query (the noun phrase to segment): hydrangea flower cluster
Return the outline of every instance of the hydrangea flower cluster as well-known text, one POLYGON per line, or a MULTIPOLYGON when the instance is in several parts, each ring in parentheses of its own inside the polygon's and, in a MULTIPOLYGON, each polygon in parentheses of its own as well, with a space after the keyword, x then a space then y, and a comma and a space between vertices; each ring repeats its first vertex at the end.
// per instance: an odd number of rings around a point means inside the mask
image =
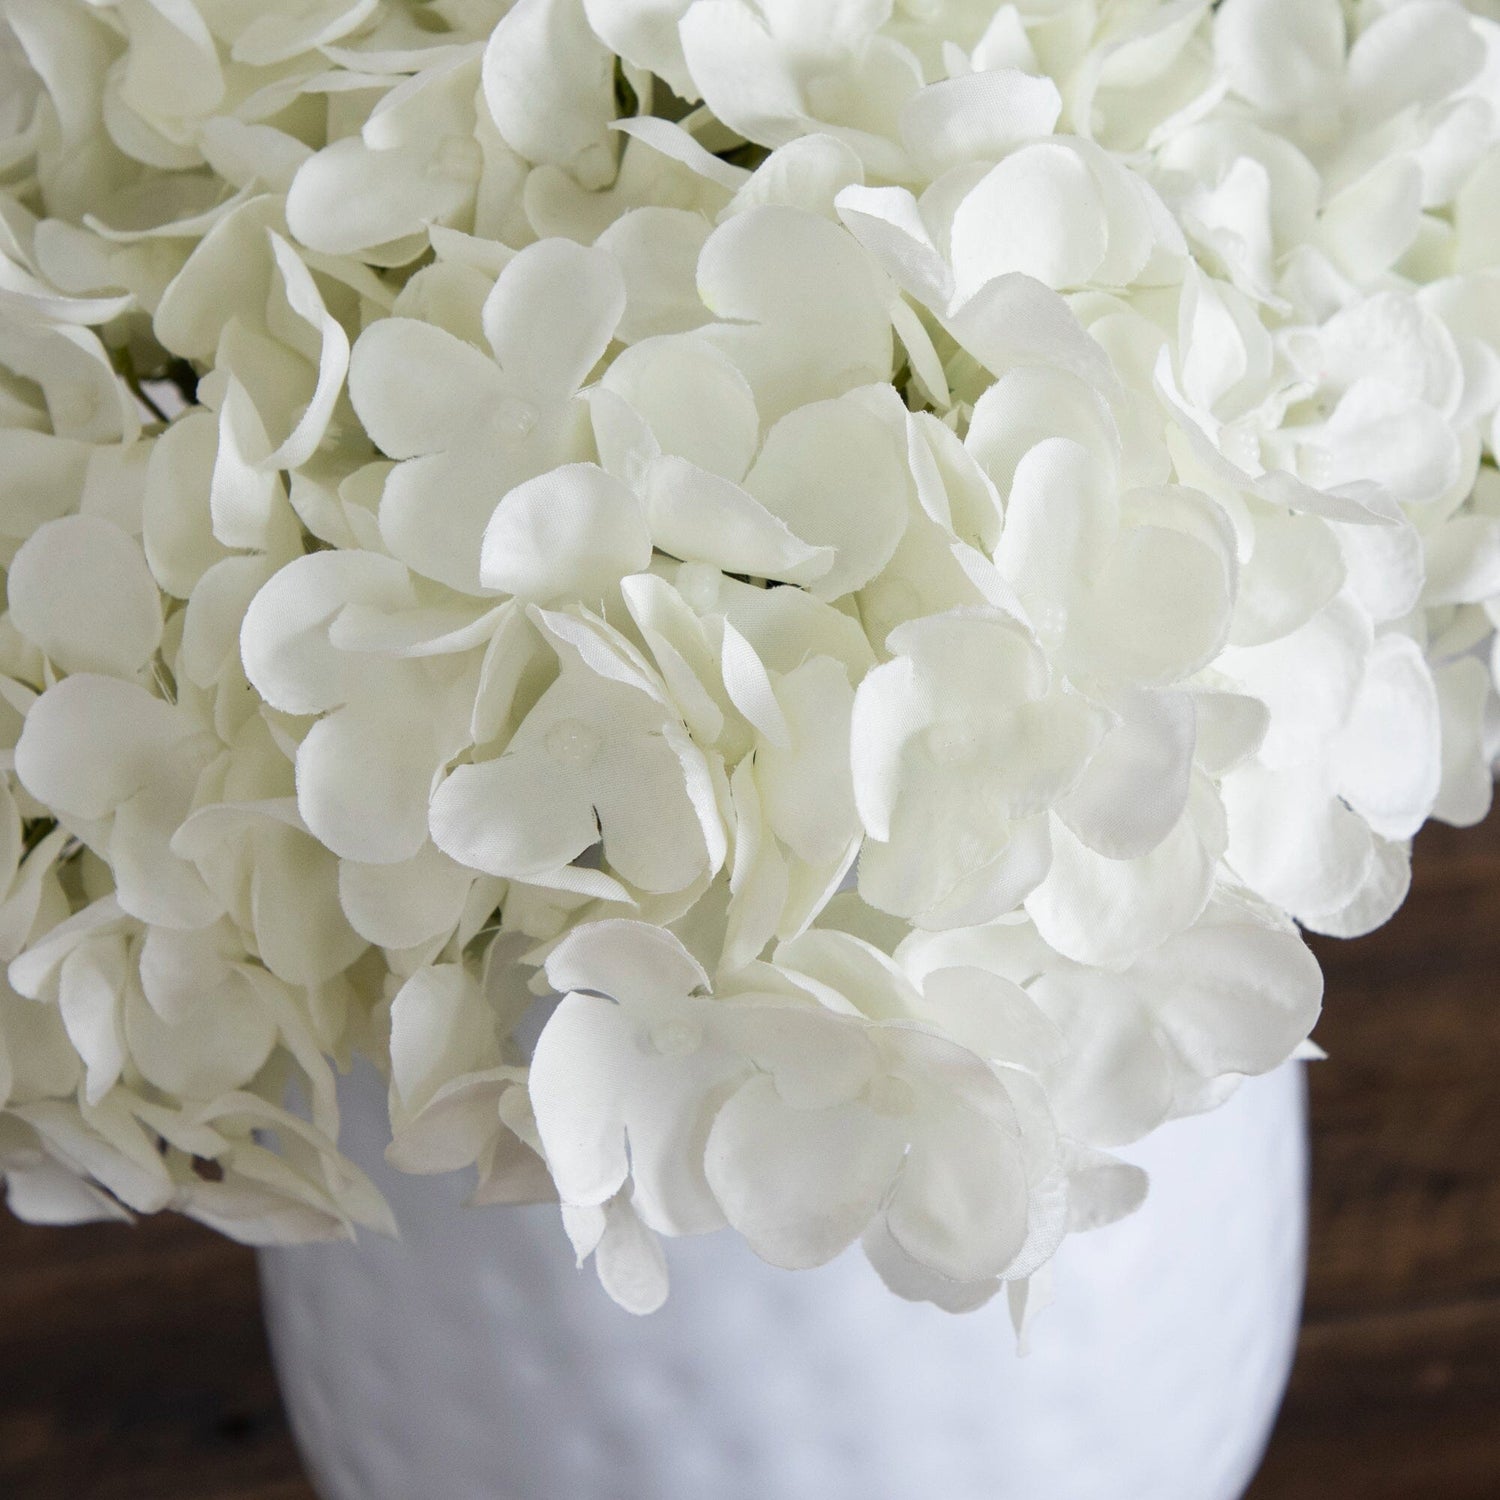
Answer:
POLYGON ((1110 1150, 1216 1102, 1307 1044, 1322 981, 1298 928, 1352 937, 1385 921, 1406 892, 1410 838, 1428 817, 1473 824, 1490 806, 1500 561, 1500 24, 1477 0, 295 0, 0 0, 0 737, 0 1162, 16 1212, 50 1222, 173 1208, 253 1243, 391 1227, 380 1195, 339 1153, 335 1072, 360 1050, 389 1073, 392 1163, 416 1173, 474 1168, 476 1203, 559 1201, 565 1230, 619 1303, 647 1312, 667 1293, 661 1238, 732 1227, 778 1266, 816 1266, 858 1240, 895 1293, 963 1310, 1006 1290, 1018 1315, 1061 1238, 1132 1211, 1146 1183, 1110 1150))

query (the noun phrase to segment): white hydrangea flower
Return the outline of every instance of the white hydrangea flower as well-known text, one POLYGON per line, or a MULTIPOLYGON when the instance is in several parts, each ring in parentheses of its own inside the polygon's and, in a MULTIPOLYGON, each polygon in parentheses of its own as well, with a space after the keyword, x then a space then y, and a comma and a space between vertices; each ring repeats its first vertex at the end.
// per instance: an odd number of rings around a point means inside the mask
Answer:
POLYGON ((661 1237, 731 1226, 778 1265, 816 1265, 857 1240, 895 1293, 959 1310, 1025 1285, 1063 1238, 1133 1210, 1145 1184, 1106 1153, 1293 1055, 1316 1019, 1322 984, 1295 926, 1349 935, 1384 921, 1405 894, 1410 838, 1427 818, 1483 818, 1500 743, 1500 251, 1500 27, 1491 4, 1034 0, 430 0, 9 0, 0 7, 0 757, 0 1169, 17 1212, 51 1222, 176 1208, 253 1243, 390 1227, 374 1189, 338 1155, 335 1068, 366 1052, 390 1078, 391 1162, 413 1172, 477 1169, 476 1203, 559 1202, 563 1233, 617 1301, 646 1313, 668 1293, 661 1237))

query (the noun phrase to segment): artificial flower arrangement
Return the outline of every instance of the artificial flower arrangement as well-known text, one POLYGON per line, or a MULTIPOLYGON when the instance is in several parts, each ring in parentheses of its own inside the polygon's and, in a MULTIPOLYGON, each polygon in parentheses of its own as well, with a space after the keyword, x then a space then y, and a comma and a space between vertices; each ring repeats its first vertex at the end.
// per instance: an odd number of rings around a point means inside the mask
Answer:
POLYGON ((667 1294, 662 1238, 732 1227, 777 1266, 816 1266, 858 1240, 894 1293, 963 1310, 1006 1290, 1019 1318, 1061 1238, 1132 1211, 1147 1183, 1110 1152, 1305 1048, 1322 982, 1298 928, 1351 937, 1385 921, 1405 894, 1410 838, 1428 817, 1472 824, 1490 806, 1500 549, 1500 33, 1493 4, 1424 0, 0 0, 0 512, 7 611, 1 623, 0 1163, 16 1213, 51 1223, 174 1209, 251 1243, 333 1238, 391 1226, 379 1194, 339 1152, 335 1073, 360 1051, 388 1073, 392 1163, 413 1173, 473 1169, 475 1204, 558 1201, 566 1233, 617 1302, 644 1313, 667 1294))

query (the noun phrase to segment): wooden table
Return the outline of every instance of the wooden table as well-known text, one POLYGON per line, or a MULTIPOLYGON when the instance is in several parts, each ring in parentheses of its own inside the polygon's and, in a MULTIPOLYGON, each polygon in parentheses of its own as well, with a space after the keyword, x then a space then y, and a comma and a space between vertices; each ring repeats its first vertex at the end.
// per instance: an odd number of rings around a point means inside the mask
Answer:
MULTIPOLYGON (((1428 830, 1419 842, 1414 893, 1394 923, 1358 944, 1318 943, 1328 975, 1328 1012, 1317 1034, 1333 1059, 1313 1068, 1314 1188, 1311 1272, 1300 1354, 1281 1422, 1250 1500, 1493 1500, 1500 1495, 1500 813, 1479 831, 1428 830)), ((186 1222, 163 1218, 135 1226, 42 1231, 0 1216, 0 1495, 18 1500, 313 1500, 284 1426, 260 1328, 252 1255, 186 1222)))

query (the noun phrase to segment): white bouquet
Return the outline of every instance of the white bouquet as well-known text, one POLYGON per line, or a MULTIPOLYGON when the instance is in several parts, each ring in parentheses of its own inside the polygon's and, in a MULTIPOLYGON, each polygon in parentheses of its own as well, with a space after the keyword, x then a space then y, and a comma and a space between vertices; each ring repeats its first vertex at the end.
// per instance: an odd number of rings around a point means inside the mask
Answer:
POLYGON ((1015 1314, 1062 1238, 1132 1211, 1147 1183, 1108 1153, 1299 1052, 1320 1010, 1321 976, 1297 928, 1352 937, 1385 921, 1406 892, 1410 838, 1429 817, 1471 824, 1490 806, 1500 551, 1500 24, 1475 0, 269 0, 0 0, 0 744, 0 1164, 15 1212, 51 1223, 172 1208, 252 1243, 335 1237, 390 1223, 379 1194, 339 1153, 335 1074, 359 1050, 389 1073, 392 1163, 415 1173, 474 1168, 476 1204, 559 1200, 566 1233, 618 1302, 648 1312, 667 1294, 661 1238, 733 1227, 775 1265, 813 1267, 858 1240, 894 1292, 962 1310, 1007 1288, 1015 1314))

